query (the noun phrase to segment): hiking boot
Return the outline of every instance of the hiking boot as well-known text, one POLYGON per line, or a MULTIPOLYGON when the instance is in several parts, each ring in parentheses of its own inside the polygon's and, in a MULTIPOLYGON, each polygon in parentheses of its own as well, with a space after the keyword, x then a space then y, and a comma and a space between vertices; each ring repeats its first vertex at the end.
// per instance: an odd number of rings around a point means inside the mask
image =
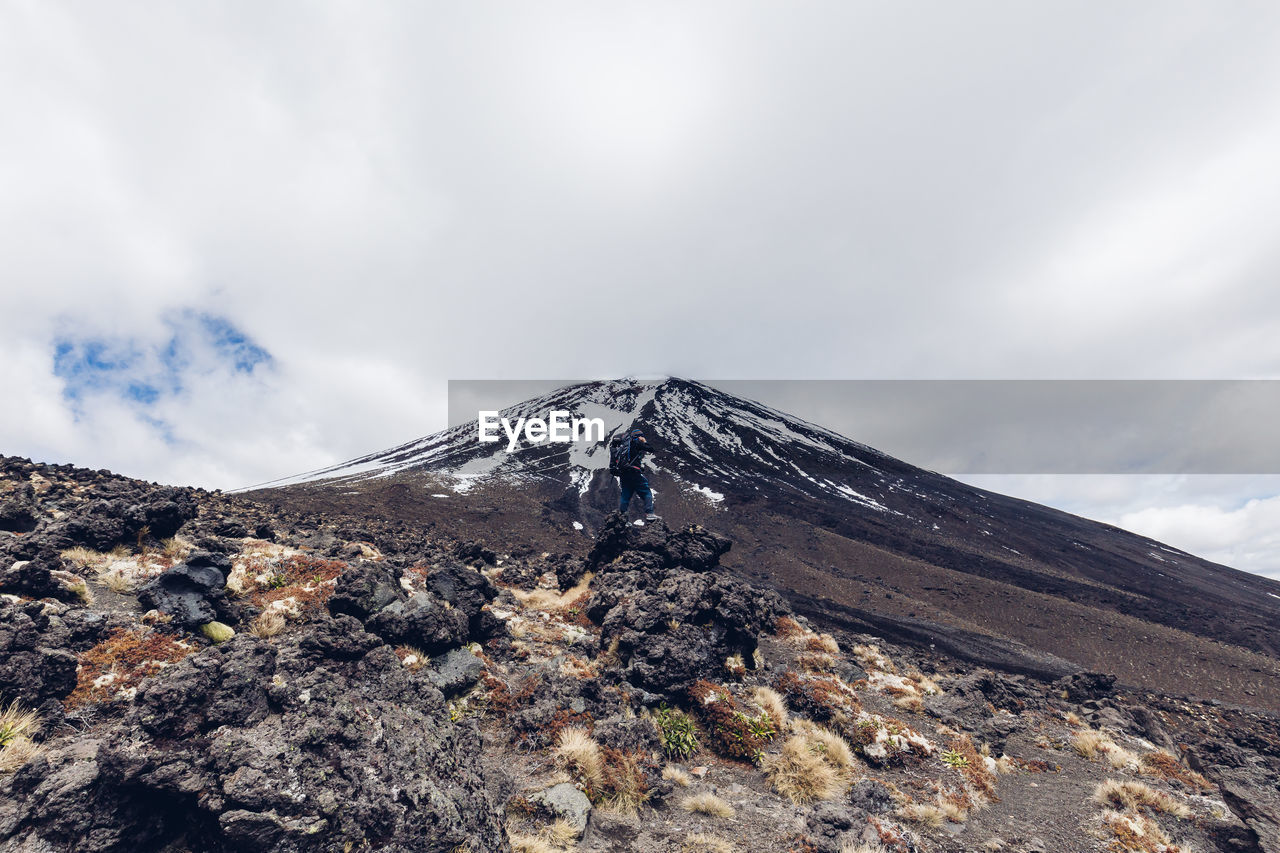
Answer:
POLYGON ((660 520, 661 517, 653 513, 648 513, 645 517, 645 521, 655 521, 660 520))

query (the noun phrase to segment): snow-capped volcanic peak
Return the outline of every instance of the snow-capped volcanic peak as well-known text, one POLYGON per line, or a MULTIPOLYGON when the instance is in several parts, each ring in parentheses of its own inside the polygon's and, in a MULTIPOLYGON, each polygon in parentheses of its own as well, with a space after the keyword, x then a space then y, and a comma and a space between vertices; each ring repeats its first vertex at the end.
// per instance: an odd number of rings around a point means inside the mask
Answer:
POLYGON ((499 414, 513 425, 521 418, 549 418, 551 412, 567 412, 569 418, 599 419, 604 425, 604 440, 527 443, 522 435, 513 449, 500 429, 500 441, 480 443, 475 420, 388 450, 264 485, 271 488, 308 482, 381 478, 415 470, 430 475, 457 493, 490 481, 556 483, 584 493, 608 466, 608 445, 615 435, 634 426, 642 427, 657 453, 645 459, 645 466, 664 473, 715 503, 728 493, 756 490, 767 484, 814 497, 833 498, 883 512, 894 512, 885 491, 905 486, 896 470, 902 463, 843 436, 761 404, 688 380, 670 378, 659 380, 624 379, 576 384, 508 407, 499 414))

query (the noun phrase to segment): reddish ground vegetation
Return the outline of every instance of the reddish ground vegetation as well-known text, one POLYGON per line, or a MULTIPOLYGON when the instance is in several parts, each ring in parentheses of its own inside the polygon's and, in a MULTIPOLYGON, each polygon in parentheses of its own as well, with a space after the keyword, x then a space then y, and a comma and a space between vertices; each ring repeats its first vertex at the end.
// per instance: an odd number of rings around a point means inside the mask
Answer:
POLYGON ((120 691, 135 688, 145 679, 192 653, 194 648, 182 644, 172 635, 144 629, 136 630, 120 629, 81 655, 78 663, 76 687, 66 700, 67 708, 107 701, 120 691), (108 674, 114 674, 114 678, 103 684, 94 684, 108 674))
POLYGON ((840 713, 855 715, 862 707, 857 698, 845 692, 833 678, 823 676, 802 678, 795 672, 787 670, 774 682, 774 689, 782 694, 791 708, 817 722, 825 722, 840 713))
POLYGON ((345 563, 302 555, 293 555, 282 560, 277 564, 265 570, 270 580, 269 584, 261 585, 248 598, 256 606, 264 609, 277 600, 295 599, 299 612, 323 608, 334 589, 333 581, 348 567, 345 563))
POLYGON ((787 616, 782 616, 777 619, 774 626, 774 633, 779 637, 784 639, 789 638, 803 636, 808 633, 794 618, 787 616))
POLYGON ((996 776, 988 770, 982 756, 976 750, 968 735, 960 735, 949 742, 949 750, 965 758, 965 763, 957 768, 965 777, 972 788, 985 796, 994 803, 1000 800, 995 791, 996 776))
POLYGON ((1167 780, 1177 781, 1190 790, 1208 791, 1215 787, 1204 776, 1183 766, 1176 757, 1168 753, 1157 751, 1142 755, 1141 764, 1154 775, 1167 780))
MULTIPOLYGON (((752 718, 726 688, 704 680, 698 680, 687 690, 694 715, 707 733, 707 740, 716 752, 726 758, 755 762, 768 740, 760 735, 760 718, 752 718)), ((772 724, 768 723, 769 731, 772 732, 772 724)))

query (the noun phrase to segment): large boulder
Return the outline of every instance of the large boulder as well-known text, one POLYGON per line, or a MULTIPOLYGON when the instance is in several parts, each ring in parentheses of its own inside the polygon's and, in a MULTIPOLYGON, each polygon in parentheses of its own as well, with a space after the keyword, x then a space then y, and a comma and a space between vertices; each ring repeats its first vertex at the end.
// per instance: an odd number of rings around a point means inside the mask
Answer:
POLYGON ((452 724, 440 693, 425 678, 404 668, 392 650, 364 631, 353 617, 320 614, 303 630, 272 643, 242 633, 221 646, 206 648, 144 682, 130 711, 99 728, 94 740, 52 750, 0 781, 0 849, 106 851, 185 849, 226 853, 307 853, 367 849, 404 853, 411 851, 507 851, 499 813, 486 793, 479 770, 480 738, 473 722, 452 724))
POLYGON ((731 549, 731 540, 693 524, 674 534, 662 521, 639 526, 629 523, 620 513, 614 512, 607 517, 587 558, 586 569, 592 571, 600 571, 625 554, 647 558, 646 564, 669 568, 678 567, 697 572, 712 570, 719 564, 719 558, 731 549))
POLYGON ((586 616, 602 626, 601 649, 613 647, 623 664, 623 672, 629 683, 655 693, 673 693, 697 680, 722 671, 727 658, 740 653, 747 668, 751 666, 759 635, 790 609, 775 591, 755 587, 727 574, 711 571, 729 548, 728 540, 694 525, 674 534, 661 522, 640 528, 628 525, 616 514, 607 521, 587 562, 598 570, 586 609, 586 616))
POLYGON ((468 620, 462 611, 449 605, 427 592, 420 592, 405 600, 398 600, 370 617, 365 624, 368 629, 392 645, 409 645, 429 654, 437 654, 466 643, 468 636, 468 620))
POLYGON ((44 605, 38 602, 14 603, 0 601, 0 695, 7 701, 17 700, 28 707, 39 707, 48 700, 65 698, 76 686, 77 657, 66 648, 71 638, 71 632, 62 621, 48 614, 44 605))
POLYGON ((231 570, 231 560, 224 554, 200 551, 191 554, 184 563, 173 566, 139 589, 137 598, 146 607, 153 608, 172 617, 176 623, 188 628, 194 628, 214 620, 231 618, 232 607, 226 600, 225 589, 226 579, 231 570))
POLYGON ((6 569, 0 572, 0 592, 35 598, 50 598, 68 602, 77 600, 80 595, 67 584, 61 582, 55 574, 65 571, 63 562, 55 551, 43 549, 31 554, 30 558, 15 561, 6 569))

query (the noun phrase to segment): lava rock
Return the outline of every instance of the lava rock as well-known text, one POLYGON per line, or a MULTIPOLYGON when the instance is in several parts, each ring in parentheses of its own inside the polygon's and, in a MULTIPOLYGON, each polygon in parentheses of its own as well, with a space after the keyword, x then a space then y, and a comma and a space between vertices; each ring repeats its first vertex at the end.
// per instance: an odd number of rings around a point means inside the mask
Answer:
MULTIPOLYGON (((92 751, 85 744, 37 757, 12 776, 0 778, 0 850, 74 850, 90 853, 168 849, 292 853, 374 848, 399 853, 415 850, 507 850, 500 815, 485 790, 479 767, 480 737, 473 723, 451 724, 439 690, 404 669, 392 650, 380 644, 358 660, 325 657, 301 646, 301 637, 321 627, 310 623, 305 631, 268 641, 240 634, 222 646, 205 648, 144 682, 133 705, 121 718, 100 720, 101 737, 92 751)), ((321 612, 316 622, 331 622, 329 635, 361 631, 352 616, 330 619, 321 612)))
POLYGON ((585 831, 592 807, 587 795, 569 782, 558 784, 531 794, 528 798, 531 803, 549 813, 552 819, 563 819, 575 828, 580 834, 585 831))
POLYGON ((420 649, 427 654, 437 654, 464 644, 468 637, 468 621, 465 614, 457 608, 449 607, 428 592, 419 592, 407 600, 393 602, 366 621, 366 628, 391 645, 406 644, 420 649))
POLYGON ((454 649, 431 660, 427 676, 433 685, 448 699, 465 692, 475 685, 484 672, 484 663, 467 649, 454 649))
POLYGON ((36 528, 38 521, 38 513, 35 501, 34 490, 28 483, 18 495, 0 503, 0 531, 5 531, 17 533, 28 533, 36 528))
POLYGON ((14 563, 6 570, 0 574, 0 591, 8 593, 28 596, 34 598, 50 598, 63 601, 75 601, 79 596, 56 578, 54 572, 63 570, 63 563, 54 551, 40 551, 27 560, 20 560, 14 563))
POLYGON ((224 588, 231 564, 225 555, 208 552, 194 552, 185 563, 175 565, 139 589, 137 598, 146 607, 155 609, 172 617, 176 623, 188 628, 196 628, 227 614, 229 609, 226 602, 224 588))
POLYGON ((392 604, 405 598, 395 577, 380 565, 370 562, 356 562, 338 576, 334 593, 327 604, 332 614, 347 614, 363 620, 392 604))
POLYGON ((625 678, 632 684, 655 693, 674 693, 696 680, 721 670, 727 657, 739 653, 750 667, 760 634, 790 609, 776 592, 755 587, 721 574, 705 571, 708 561, 728 548, 719 544, 721 538, 692 527, 674 535, 661 524, 648 526, 639 535, 621 531, 616 521, 607 522, 592 553, 598 561, 621 545, 638 545, 645 550, 619 552, 605 564, 593 582, 594 592, 586 607, 586 616, 602 626, 601 649, 607 648, 616 640, 625 678), (697 564, 696 571, 674 563, 676 554, 697 564), (637 556, 646 569, 634 568, 637 556), (653 567, 655 558, 666 568, 653 567))
POLYGON ((70 694, 76 685, 77 657, 65 648, 69 640, 70 632, 60 620, 50 618, 43 605, 37 602, 17 603, 0 602, 0 695, 11 701, 16 699, 28 707, 38 707, 51 699, 61 699, 70 694))
POLYGON ((1115 675, 1093 672, 1082 672, 1065 677, 1053 683, 1054 688, 1066 694, 1066 698, 1071 702, 1080 703, 1102 699, 1112 695, 1117 679, 1115 675))
POLYGON ((708 571, 718 565, 720 557, 729 551, 732 543, 726 538, 693 524, 675 534, 661 521, 640 527, 629 523, 620 513, 614 512, 608 516, 587 558, 585 569, 596 572, 627 552, 648 553, 657 558, 657 563, 664 568, 678 567, 697 572, 708 571))

